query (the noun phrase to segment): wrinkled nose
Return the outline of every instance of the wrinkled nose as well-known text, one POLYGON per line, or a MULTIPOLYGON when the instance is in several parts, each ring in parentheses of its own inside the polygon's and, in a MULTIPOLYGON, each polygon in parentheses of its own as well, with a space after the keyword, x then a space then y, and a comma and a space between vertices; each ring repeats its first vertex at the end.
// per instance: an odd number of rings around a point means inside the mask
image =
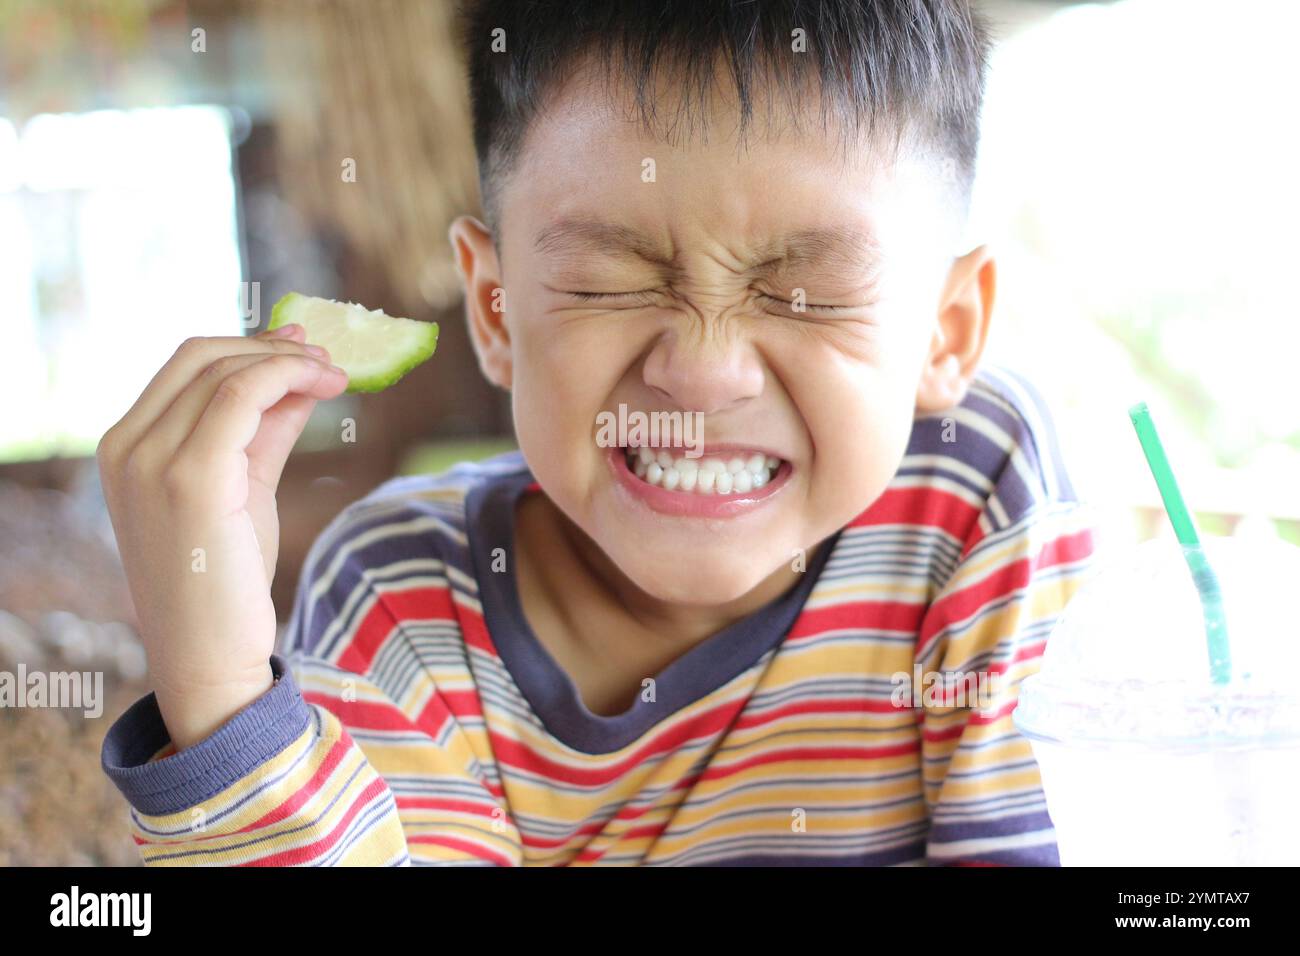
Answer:
POLYGON ((704 340, 686 337, 677 330, 664 332, 647 357, 642 371, 646 385, 683 411, 714 414, 733 408, 761 394, 764 381, 763 369, 753 346, 742 338, 733 337, 704 340))

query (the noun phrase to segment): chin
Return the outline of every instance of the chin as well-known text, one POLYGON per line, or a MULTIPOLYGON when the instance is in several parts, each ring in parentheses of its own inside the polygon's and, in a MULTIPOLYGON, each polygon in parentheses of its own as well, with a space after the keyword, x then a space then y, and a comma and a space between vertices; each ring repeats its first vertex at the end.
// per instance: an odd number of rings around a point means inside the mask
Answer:
POLYGON ((620 569, 637 587, 657 601, 678 605, 721 606, 740 599, 762 583, 776 568, 741 567, 719 568, 716 561, 706 560, 690 562, 678 560, 667 560, 648 562, 643 559, 628 565, 619 562, 620 569))

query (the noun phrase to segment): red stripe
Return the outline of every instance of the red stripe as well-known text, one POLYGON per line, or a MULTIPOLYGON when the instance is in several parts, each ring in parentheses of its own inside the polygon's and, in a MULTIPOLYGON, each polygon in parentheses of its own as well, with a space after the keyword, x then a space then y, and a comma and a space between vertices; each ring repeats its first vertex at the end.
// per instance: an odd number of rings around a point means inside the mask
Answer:
POLYGON ((797 701, 768 712, 755 712, 743 714, 735 723, 736 729, 750 729, 763 726, 797 714, 868 713, 901 713, 913 711, 910 704, 900 708, 891 700, 860 698, 819 698, 797 701))
POLYGON ((436 689, 417 718, 417 725, 431 737, 437 737, 449 721, 458 722, 463 719, 482 719, 482 710, 476 690, 445 693, 436 689))
POLYGON ((643 838, 657 839, 668 826, 668 821, 664 822, 630 829, 619 834, 614 841, 599 849, 585 848, 578 853, 575 859, 585 863, 595 862, 601 859, 611 850, 626 850, 626 842, 643 838))
POLYGON ((727 701, 690 719, 671 724, 656 736, 652 737, 641 747, 619 761, 606 767, 588 769, 564 764, 550 759, 526 747, 515 740, 489 731, 493 751, 499 765, 559 782, 580 786, 602 786, 616 781, 629 771, 661 755, 674 753, 692 739, 712 737, 731 724, 747 700, 741 698, 727 701))
POLYGON ((331 712, 348 726, 370 730, 399 731, 419 731, 430 737, 438 736, 447 720, 465 717, 482 718, 476 694, 471 691, 445 693, 435 691, 414 722, 396 705, 388 702, 352 701, 314 691, 304 692, 303 697, 309 702, 318 704, 331 712), (448 706, 452 701, 456 704, 455 708, 448 706))
POLYGON ((494 819, 497 811, 503 809, 497 805, 461 799, 434 797, 416 797, 405 796, 395 798, 398 808, 443 810, 453 813, 470 814, 494 819))
POLYGON ((1032 578, 1034 571, 1080 560, 1092 553, 1092 537, 1089 529, 1075 534, 1058 537, 1046 543, 1034 558, 1024 557, 1004 565, 980 580, 940 598, 933 603, 921 624, 917 644, 919 654, 944 628, 954 623, 973 619, 986 606, 1028 585, 1032 578))
MULTIPOLYGON (((565 836, 550 838, 531 836, 521 832, 521 838, 524 845, 535 849, 556 849, 567 845, 577 839, 584 837, 594 837, 604 831, 608 823, 602 820, 588 820, 565 836)), ((663 807, 656 805, 638 806, 627 803, 608 822, 633 820, 663 807)), ((674 792, 683 789, 689 789, 699 777, 692 777, 688 780, 676 781, 671 788, 674 792)))
POLYGON ((803 610, 792 627, 786 639, 795 640, 819 636, 825 631, 871 627, 875 629, 891 630, 907 636, 915 634, 925 614, 925 604, 911 602, 862 601, 848 601, 825 607, 803 610))
POLYGON ((392 703, 378 703, 358 700, 350 701, 312 691, 303 693, 304 699, 327 709, 348 727, 354 729, 410 732, 422 730, 392 703))
POLYGON ((913 488, 887 488, 872 505, 849 523, 848 527, 859 527, 894 524, 919 525, 942 529, 958 540, 964 541, 979 519, 980 509, 957 495, 938 488, 922 486, 913 488))
POLYGON ((646 825, 629 829, 622 834, 622 839, 631 839, 656 838, 662 834, 668 827, 669 821, 665 820, 658 823, 646 825))
MULTIPOLYGON (((521 832, 521 839, 526 846, 542 849, 553 849, 562 847, 581 837, 593 837, 604 831, 608 823, 601 820, 588 820, 572 831, 569 835, 555 838, 531 837, 527 834, 521 832)), ((664 809, 658 804, 637 806, 633 804, 625 804, 608 822, 634 820, 651 812, 664 809)), ((699 779, 699 775, 695 774, 674 782, 670 789, 674 792, 691 789, 699 779)), ((662 829, 667 823, 659 825, 649 825, 639 828, 637 832, 656 826, 662 829)))
POLYGON ((403 589, 393 589, 376 592, 374 601, 352 633, 348 645, 338 657, 338 666, 359 674, 366 673, 378 650, 401 621, 445 621, 454 623, 457 619, 450 589, 444 586, 420 586, 403 589))
POLYGON ((970 719, 970 724, 978 726, 992 724, 1011 714, 1016 708, 1018 701, 1013 700, 1006 703, 990 714, 982 714, 978 712, 973 713, 970 719))
POLYGON ((932 686, 910 687, 908 696, 914 700, 918 698, 921 702, 910 706, 957 708, 974 706, 967 696, 968 686, 965 681, 954 681, 950 689, 940 680, 950 675, 973 676, 977 678, 973 693, 979 694, 978 676, 983 675, 992 677, 1004 675, 1014 664, 1041 658, 1046 645, 1045 639, 1018 646, 1010 659, 992 662, 979 671, 963 671, 958 668, 944 671, 922 672, 923 682, 932 674, 935 679, 932 686))
POLYGON ((475 859, 486 860, 502 866, 515 866, 514 861, 499 853, 488 849, 472 842, 448 836, 432 834, 417 834, 406 837, 408 844, 428 844, 442 846, 462 852, 475 859))
MULTIPOLYGON (((222 839, 237 833, 248 833, 287 819, 303 806, 307 800, 319 790, 324 781, 338 765, 353 745, 345 730, 343 736, 331 746, 324 759, 313 773, 312 777, 280 804, 253 822, 237 830, 222 832, 212 832, 183 841, 188 845, 195 845, 210 841, 222 839)), ((166 845, 169 841, 147 840, 136 838, 137 845, 166 845)))
POLYGON ((439 696, 447 706, 448 711, 459 721, 468 718, 483 720, 483 712, 480 697, 475 689, 467 690, 439 690, 439 696))
POLYGON ((521 844, 527 848, 542 850, 551 850, 561 848, 582 837, 594 837, 604 830, 604 824, 600 821, 584 823, 566 836, 550 838, 546 837, 534 836, 521 832, 521 844))
POLYGON ((941 730, 923 730, 922 734, 925 740, 931 742, 938 742, 961 738, 967 728, 995 723, 1013 712, 1017 705, 1018 701, 1012 701, 1005 704, 990 715, 983 715, 976 711, 971 711, 965 722, 941 730))
POLYGON ((1050 567, 1082 560, 1093 554, 1095 547, 1092 528, 1086 528, 1074 533, 1060 536, 1047 543, 1040 553, 1037 567, 1050 567))
POLYGON ((463 640, 467 647, 476 649, 487 653, 498 660, 500 656, 497 651, 486 627, 482 614, 460 605, 459 609, 459 622, 463 640))
POLYGON ((740 762, 724 766, 712 765, 700 775, 700 779, 715 780, 735 775, 749 769, 771 763, 802 762, 817 760, 876 760, 918 752, 920 748, 919 742, 914 741, 903 744, 875 747, 813 747, 789 748, 761 753, 740 762))
POLYGON ((383 779, 376 778, 359 794, 357 799, 351 804, 343 817, 328 834, 308 845, 268 856, 240 865, 245 866, 284 866, 301 864, 322 855, 337 843, 344 830, 359 813, 362 808, 376 797, 388 791, 383 779))
POLYGON ((319 791, 330 774, 336 769, 353 746, 353 742, 344 730, 339 740, 330 746, 328 753, 307 782, 276 807, 238 832, 247 832, 263 828, 287 819, 300 809, 307 801, 319 791))
MULTIPOLYGON (((569 835, 555 838, 531 837, 527 834, 521 832, 521 838, 524 845, 540 849, 553 849, 562 847, 581 837, 593 837, 604 831, 609 822, 599 820, 589 820, 572 831, 569 835)), ((625 804, 609 821, 630 821, 657 810, 662 811, 662 805, 656 804, 638 806, 633 804, 625 804)), ((673 782, 670 788, 671 792, 688 791, 700 780, 700 774, 693 774, 673 782)), ((666 822, 660 825, 650 824, 630 832, 639 832, 657 826, 661 829, 667 825, 666 822)))

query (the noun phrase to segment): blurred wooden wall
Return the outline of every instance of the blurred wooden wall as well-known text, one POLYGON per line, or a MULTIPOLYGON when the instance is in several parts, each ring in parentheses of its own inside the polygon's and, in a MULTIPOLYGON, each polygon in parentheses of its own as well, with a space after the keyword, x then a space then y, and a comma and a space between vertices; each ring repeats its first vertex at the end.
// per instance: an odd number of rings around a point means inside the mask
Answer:
MULTIPOLYGON (((411 445, 430 438, 511 434, 508 396, 489 385, 480 373, 465 327, 462 293, 446 231, 459 213, 481 214, 467 89, 452 0, 314 0, 310 3, 243 0, 237 7, 255 29, 260 56, 267 136, 240 151, 246 186, 258 177, 306 219, 313 232, 338 240, 336 297, 413 318, 440 322, 438 354, 388 392, 359 398, 356 444, 292 456, 281 483, 282 545, 273 595, 282 618, 287 616, 303 557, 318 532, 341 508, 392 475, 411 445), (274 168, 256 170, 260 153, 274 168), (356 173, 344 176, 346 161, 356 173)), ((250 262, 250 278, 257 278, 257 262, 250 262)))
POLYGON ((384 272, 396 300, 390 310, 444 309, 460 301, 447 234, 448 224, 460 212, 478 212, 478 192, 467 89, 451 0, 415 3, 408 0, 317 0, 308 4, 260 1, 248 4, 259 22, 286 196, 319 223, 344 235, 367 263, 384 272), (355 182, 344 181, 343 164, 355 162, 355 182))
MULTIPOLYGON (((282 538, 274 596, 282 617, 289 608, 302 560, 315 535, 340 509, 392 475, 412 446, 431 439, 510 435, 509 397, 482 378, 466 331, 461 292, 446 231, 455 215, 481 213, 467 89, 452 0, 150 0, 119 6, 52 0, 0 9, 0 51, 35 49, 27 57, 0 57, 0 73, 10 84, 9 106, 17 113, 211 102, 241 110, 250 127, 235 153, 246 280, 260 284, 263 320, 278 295, 293 290, 351 301, 441 325, 437 355, 388 392, 321 405, 325 418, 355 415, 357 442, 296 450, 284 472, 279 498, 282 538), (259 235, 247 204, 281 208, 278 224, 259 235), (204 28, 207 48, 201 57, 191 51, 191 31, 204 28), (313 264, 306 272, 282 268, 284 259, 313 264), (355 164, 355 177, 343 176, 345 160, 355 164)), ((0 465, 0 476, 34 488, 69 489, 93 473, 94 461, 83 457, 0 465)))

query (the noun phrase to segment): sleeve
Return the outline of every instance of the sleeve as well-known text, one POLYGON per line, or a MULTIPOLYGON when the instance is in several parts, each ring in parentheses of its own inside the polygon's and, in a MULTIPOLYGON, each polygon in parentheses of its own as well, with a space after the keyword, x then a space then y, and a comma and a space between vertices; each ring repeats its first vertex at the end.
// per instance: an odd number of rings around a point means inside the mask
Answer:
POLYGON ((917 644, 914 674, 921 676, 921 740, 925 794, 931 822, 927 845, 927 862, 937 865, 1059 865, 1054 831, 1030 743, 1011 722, 1021 680, 1038 670, 1049 632, 1089 571, 1094 548, 1089 509, 1074 498, 1049 434, 1045 449, 1055 460, 1043 473, 1034 445, 1015 440, 981 515, 970 530, 953 571, 924 616, 917 644))
POLYGON ((338 718, 324 708, 307 703, 282 657, 272 656, 274 686, 197 745, 175 753, 152 693, 134 704, 110 728, 102 749, 102 767, 131 805, 130 828, 144 864, 155 866, 214 865, 407 865, 410 859, 392 793, 338 718))
MULTIPOLYGON (((483 775, 474 749, 457 728, 433 683, 403 664, 406 683, 399 689, 376 674, 393 670, 384 649, 409 648, 411 639, 388 603, 373 589, 357 548, 337 522, 317 540, 304 566, 291 619, 271 659, 274 686, 199 744, 175 753, 152 693, 138 701, 111 726, 102 748, 102 767, 130 804, 130 828, 145 865, 409 866, 415 846, 421 863, 512 864, 518 861, 518 834, 483 775)), ((385 533, 383 527, 367 527, 368 539, 385 533)))

